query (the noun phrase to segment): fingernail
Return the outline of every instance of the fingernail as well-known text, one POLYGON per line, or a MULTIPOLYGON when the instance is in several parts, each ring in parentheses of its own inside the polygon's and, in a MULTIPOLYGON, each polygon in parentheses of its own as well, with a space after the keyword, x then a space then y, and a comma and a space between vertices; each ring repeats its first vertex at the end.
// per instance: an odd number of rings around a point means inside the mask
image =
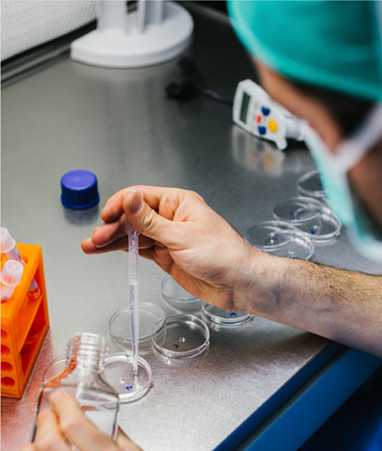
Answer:
POLYGON ((62 393, 59 391, 55 391, 50 395, 49 399, 52 404, 56 404, 60 401, 62 397, 62 393))
POLYGON ((140 195, 137 193, 133 195, 133 196, 130 203, 130 210, 133 214, 137 213, 142 209, 143 205, 142 199, 140 195))

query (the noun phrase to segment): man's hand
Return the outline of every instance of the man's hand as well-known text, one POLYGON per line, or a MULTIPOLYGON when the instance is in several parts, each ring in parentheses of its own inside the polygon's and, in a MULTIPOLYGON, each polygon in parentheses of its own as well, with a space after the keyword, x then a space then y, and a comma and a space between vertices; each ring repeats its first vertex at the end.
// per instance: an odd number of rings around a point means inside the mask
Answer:
POLYGON ((100 431, 85 415, 74 398, 66 392, 60 391, 53 392, 49 399, 53 410, 45 410, 37 417, 37 429, 34 442, 23 447, 21 451, 71 451, 72 449, 68 444, 68 440, 76 446, 81 451, 143 451, 138 446, 131 441, 120 428, 115 443, 111 437, 100 431))
POLYGON ((128 251, 128 241, 125 230, 125 219, 140 232, 140 255, 154 261, 190 293, 202 300, 225 309, 245 309, 240 305, 235 305, 233 291, 241 288, 245 290, 250 278, 251 258, 255 253, 260 254, 263 259, 267 257, 247 244, 232 228, 226 221, 209 207, 199 195, 193 192, 178 189, 138 186, 143 193, 143 200, 137 190, 127 188, 118 192, 108 200, 101 214, 104 224, 94 230, 93 237, 82 242, 82 247, 85 253, 94 254, 120 250, 128 251))

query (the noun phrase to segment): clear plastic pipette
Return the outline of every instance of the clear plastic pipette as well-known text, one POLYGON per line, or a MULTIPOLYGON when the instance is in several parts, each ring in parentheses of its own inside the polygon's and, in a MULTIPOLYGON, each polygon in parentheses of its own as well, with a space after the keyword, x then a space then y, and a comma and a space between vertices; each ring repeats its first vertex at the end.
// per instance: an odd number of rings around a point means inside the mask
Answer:
MULTIPOLYGON (((139 232, 136 230, 125 219, 125 229, 128 236, 129 252, 129 278, 130 300, 130 319, 132 343, 133 365, 133 372, 136 377, 138 374, 138 352, 139 330, 139 285, 138 262, 138 242, 139 232)), ((143 198, 143 193, 136 187, 129 191, 136 192, 143 198)))
MULTIPOLYGON (((1 252, 6 254, 8 260, 15 260, 19 262, 23 265, 26 264, 18 249, 16 245, 16 241, 12 237, 9 232, 7 228, 1 227, 0 231, 1 247, 1 252)), ((29 296, 35 297, 39 296, 41 292, 35 279, 32 279, 28 292, 29 296)))

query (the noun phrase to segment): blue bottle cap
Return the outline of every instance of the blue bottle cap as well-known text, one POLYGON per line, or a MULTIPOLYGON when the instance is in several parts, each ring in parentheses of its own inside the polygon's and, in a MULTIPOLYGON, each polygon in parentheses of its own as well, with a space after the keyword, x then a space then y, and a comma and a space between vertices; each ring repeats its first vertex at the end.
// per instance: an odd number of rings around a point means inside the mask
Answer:
POLYGON ((61 186, 62 190, 61 199, 63 205, 70 208, 77 209, 83 209, 88 208, 97 204, 100 198, 98 193, 97 180, 96 176, 92 172, 85 170, 74 170, 66 173, 61 179, 61 186))

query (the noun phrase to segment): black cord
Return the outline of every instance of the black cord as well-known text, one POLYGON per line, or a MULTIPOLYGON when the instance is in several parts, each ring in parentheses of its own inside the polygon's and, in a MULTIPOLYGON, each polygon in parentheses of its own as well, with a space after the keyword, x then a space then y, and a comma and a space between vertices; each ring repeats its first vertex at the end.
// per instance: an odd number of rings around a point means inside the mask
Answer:
POLYGON ((197 65, 188 57, 184 57, 178 61, 178 65, 181 69, 181 76, 182 80, 180 84, 175 82, 170 83, 165 89, 167 93, 168 97, 180 100, 189 100, 201 94, 207 94, 215 100, 222 103, 233 105, 233 100, 225 98, 214 91, 208 88, 200 71, 197 65))
POLYGON ((206 94, 210 96, 215 100, 219 102, 231 105, 233 105, 233 100, 223 97, 218 94, 214 91, 210 89, 206 89, 201 92, 204 94, 206 94))

